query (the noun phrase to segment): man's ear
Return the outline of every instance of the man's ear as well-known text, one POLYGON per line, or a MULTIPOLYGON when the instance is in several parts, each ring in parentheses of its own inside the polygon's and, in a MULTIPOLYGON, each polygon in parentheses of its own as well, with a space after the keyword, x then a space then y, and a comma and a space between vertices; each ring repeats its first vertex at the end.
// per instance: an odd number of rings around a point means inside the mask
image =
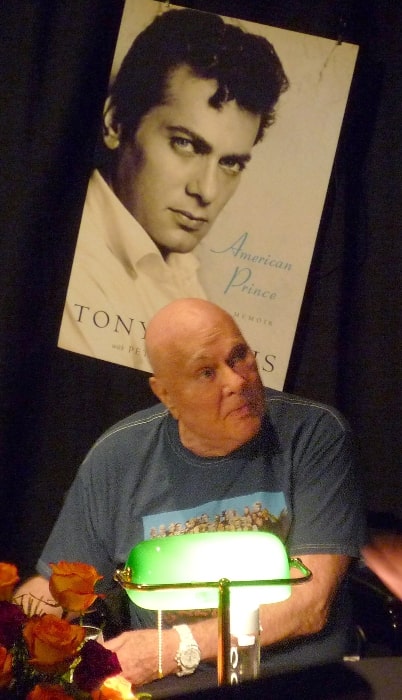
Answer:
POLYGON ((110 103, 110 98, 107 98, 104 108, 103 115, 103 139, 105 146, 111 150, 117 149, 120 145, 121 128, 119 124, 115 124, 114 115, 115 117, 115 108, 110 103))
POLYGON ((149 384, 152 391, 155 395, 166 407, 173 416, 173 417, 177 418, 177 414, 175 408, 174 403, 167 388, 161 380, 154 376, 151 376, 149 380, 149 384))

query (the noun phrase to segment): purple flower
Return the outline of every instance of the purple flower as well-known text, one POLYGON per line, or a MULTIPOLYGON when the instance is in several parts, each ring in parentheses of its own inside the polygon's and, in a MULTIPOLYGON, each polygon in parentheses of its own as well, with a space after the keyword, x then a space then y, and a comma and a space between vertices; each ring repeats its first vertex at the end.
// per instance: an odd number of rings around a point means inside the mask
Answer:
POLYGON ((25 613, 19 606, 8 601, 0 601, 0 644, 9 650, 20 637, 23 623, 27 620, 25 613))
POLYGON ((121 672, 121 667, 115 652, 106 649, 96 641, 90 640, 85 643, 80 652, 81 659, 74 671, 74 681, 81 690, 89 692, 98 688, 107 677, 115 675, 121 672))

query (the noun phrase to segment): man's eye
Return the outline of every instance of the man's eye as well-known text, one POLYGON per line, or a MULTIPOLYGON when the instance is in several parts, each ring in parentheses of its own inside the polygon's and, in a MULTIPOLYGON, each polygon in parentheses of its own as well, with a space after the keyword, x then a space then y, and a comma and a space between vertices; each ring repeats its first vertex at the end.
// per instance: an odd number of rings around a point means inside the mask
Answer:
POLYGON ((202 369, 199 373, 200 378, 209 380, 214 378, 215 374, 215 371, 211 368, 207 367, 202 369))
POLYGON ((230 367, 234 368, 238 363, 249 362, 252 360, 252 354, 248 346, 242 346, 237 348, 233 355, 230 359, 228 363, 230 367))
POLYGON ((240 174, 245 168, 245 163, 235 158, 222 158, 220 161, 220 167, 228 173, 235 175, 240 174))
POLYGON ((178 152, 184 154, 192 155, 194 152, 194 146, 192 141, 185 137, 175 136, 170 138, 170 143, 173 149, 178 152))

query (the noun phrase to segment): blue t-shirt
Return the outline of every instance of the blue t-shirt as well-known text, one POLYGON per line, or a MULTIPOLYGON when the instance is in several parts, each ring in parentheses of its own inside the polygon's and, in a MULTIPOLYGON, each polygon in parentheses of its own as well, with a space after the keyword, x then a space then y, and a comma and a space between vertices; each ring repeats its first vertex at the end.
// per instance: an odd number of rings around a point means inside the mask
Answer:
MULTIPOLYGON (((358 558, 364 539, 364 523, 358 486, 353 469, 353 452, 349 427, 337 411, 319 403, 267 389, 267 408, 259 434, 247 444, 226 456, 209 458, 199 457, 185 448, 180 442, 177 423, 161 404, 130 416, 109 429, 95 444, 82 464, 70 489, 59 517, 38 563, 39 574, 49 577, 48 563, 62 560, 89 562, 103 575, 105 590, 112 583, 115 570, 126 563, 130 550, 139 542, 152 537, 185 535, 197 532, 231 529, 255 529, 273 532, 283 540, 290 556, 317 553, 343 554, 358 558)), ((266 650, 267 661, 275 669, 294 668, 339 658, 343 655, 347 641, 349 610, 342 587, 325 630, 302 641, 293 641, 266 650)), ((132 608, 133 628, 155 624, 150 612, 132 608)))

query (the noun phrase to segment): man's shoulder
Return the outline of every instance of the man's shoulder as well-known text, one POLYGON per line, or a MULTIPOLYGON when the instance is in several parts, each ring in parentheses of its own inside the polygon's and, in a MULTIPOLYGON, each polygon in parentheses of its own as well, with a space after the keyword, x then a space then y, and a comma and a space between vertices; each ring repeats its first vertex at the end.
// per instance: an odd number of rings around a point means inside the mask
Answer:
POLYGON ((165 420, 168 415, 168 411, 164 405, 158 404, 136 412, 127 416, 111 426, 99 437, 94 446, 94 449, 104 443, 120 439, 132 440, 133 436, 141 434, 145 431, 152 432, 159 429, 161 422, 165 420))
POLYGON ((273 421, 289 420, 317 422, 324 418, 331 422, 333 421, 342 431, 348 431, 349 427, 345 418, 338 409, 321 401, 304 397, 298 395, 269 388, 266 391, 269 415, 273 421))

